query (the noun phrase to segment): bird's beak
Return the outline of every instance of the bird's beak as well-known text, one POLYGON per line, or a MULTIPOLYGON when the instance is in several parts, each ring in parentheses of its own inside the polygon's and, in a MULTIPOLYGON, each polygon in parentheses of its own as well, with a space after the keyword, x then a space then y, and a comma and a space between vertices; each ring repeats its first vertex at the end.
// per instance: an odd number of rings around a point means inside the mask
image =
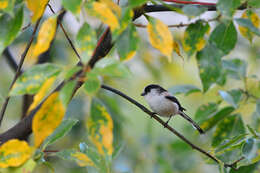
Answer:
POLYGON ((144 91, 142 94, 141 92, 141 96, 144 96, 145 95, 144 91))

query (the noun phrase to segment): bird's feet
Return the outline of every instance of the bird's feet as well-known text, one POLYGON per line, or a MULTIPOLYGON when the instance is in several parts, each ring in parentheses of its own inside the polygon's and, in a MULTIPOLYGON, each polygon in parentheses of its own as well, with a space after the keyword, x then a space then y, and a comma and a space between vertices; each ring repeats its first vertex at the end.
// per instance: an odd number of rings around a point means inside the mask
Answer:
POLYGON ((164 126, 165 129, 167 125, 168 126, 169 121, 170 119, 166 121, 163 126, 164 126))
POLYGON ((152 114, 150 117, 152 119, 154 115, 154 116, 158 114, 156 112, 152 112, 152 114), (153 116, 152 115, 153 115, 153 116))

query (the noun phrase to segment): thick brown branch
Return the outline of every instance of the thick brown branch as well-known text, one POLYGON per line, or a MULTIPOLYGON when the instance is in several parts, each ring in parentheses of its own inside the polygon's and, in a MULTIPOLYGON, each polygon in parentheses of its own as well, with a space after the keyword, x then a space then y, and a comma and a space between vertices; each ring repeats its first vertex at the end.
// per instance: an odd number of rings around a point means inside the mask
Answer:
MULTIPOLYGON (((214 161, 219 164, 220 162, 217 158, 201 148, 197 146, 191 142, 181 134, 170 126, 168 123, 166 123, 159 117, 144 106, 135 100, 118 90, 103 84, 101 87, 102 88, 106 90, 110 91, 122 97, 130 102, 135 105, 147 114, 152 118, 153 118, 158 122, 164 127, 166 128, 181 139, 182 140, 189 145, 194 149, 200 152, 208 157, 214 161)), ((234 169, 237 162, 241 161, 243 158, 240 159, 231 164, 225 164, 226 167, 230 167, 234 169)))
MULTIPOLYGON (((29 48, 30 48, 34 38, 38 27, 41 19, 42 18, 38 19, 38 21, 37 21, 32 34, 30 39, 24 51, 21 56, 21 57, 17 70, 9 88, 9 92, 10 91, 17 79, 21 73, 21 69, 24 62, 26 56, 29 50, 29 48)), ((2 106, 0 114, 0 125, 1 127, 1 123, 3 119, 10 97, 8 96, 7 96, 2 106)))

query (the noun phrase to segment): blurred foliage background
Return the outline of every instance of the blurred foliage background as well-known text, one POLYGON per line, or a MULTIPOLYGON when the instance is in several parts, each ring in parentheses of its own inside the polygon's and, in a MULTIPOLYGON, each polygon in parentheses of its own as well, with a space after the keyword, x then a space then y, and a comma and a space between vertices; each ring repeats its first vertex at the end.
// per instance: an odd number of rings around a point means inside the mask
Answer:
MULTIPOLYGON (((146 106, 148 106, 140 94, 145 86, 152 83, 159 84, 173 93, 187 110, 187 113, 207 131, 205 135, 199 135, 186 120, 176 115, 169 124, 195 144, 208 151, 226 163, 231 163, 244 155, 245 159, 238 163, 243 167, 237 172, 259 172, 259 160, 260 102, 260 74, 260 60, 259 53, 260 39, 256 35, 251 42, 238 33, 238 24, 235 24, 238 35, 235 47, 221 59, 222 67, 219 71, 225 78, 221 84, 213 84, 204 93, 196 55, 184 51, 183 40, 186 27, 169 28, 175 41, 180 45, 180 55, 174 51, 171 63, 157 50, 152 47, 149 41, 146 28, 136 27, 140 40, 136 53, 131 59, 119 62, 126 66, 129 71, 121 78, 104 75, 101 80, 104 84, 112 86, 135 99, 146 106), (217 112, 227 107, 233 110, 229 113, 221 112, 222 117, 218 120, 209 118, 216 116, 217 112)), ((141 172, 172 172, 177 173, 202 172, 234 172, 229 169, 222 169, 196 150, 192 150, 189 146, 139 109, 122 98, 101 88, 95 95, 87 94, 83 86, 69 104, 66 111, 65 118, 78 119, 77 123, 68 134, 53 145, 48 146, 48 150, 52 151, 82 147, 84 142, 90 145, 87 127, 87 120, 90 115, 90 108, 94 98, 102 101, 113 120, 113 144, 114 150, 111 163, 111 172, 141 172)), ((60 28, 58 29, 54 41, 50 47, 48 62, 59 64, 63 70, 55 82, 53 88, 62 80, 67 70, 75 66, 77 59, 60 28)), ((99 20, 87 14, 82 10, 78 13, 72 12, 70 8, 65 6, 68 11, 62 21, 74 44, 79 48, 76 36, 84 22, 89 23, 96 33, 98 39, 106 27, 99 20)), ((63 160, 54 154, 47 155, 42 162, 35 167, 34 172, 98 172, 96 168, 89 166, 80 168, 76 162, 63 160)), ((196 17, 192 17, 174 12, 157 12, 148 14, 162 21, 168 25, 181 23, 190 23, 200 19, 209 19, 219 16, 219 12, 206 12, 196 17)), ((22 112, 22 96, 13 96, 10 100, 0 131, 3 132, 14 125, 20 120, 22 112)), ((3 54, 0 60, 0 104, 2 105, 14 75, 3 54)), ((9 48, 18 63, 21 53, 25 47, 34 27, 29 27, 21 32, 9 48)), ((38 61, 33 55, 33 49, 36 44, 35 40, 25 60, 24 69, 29 69, 38 61)), ((49 2, 56 12, 68 1, 54 0, 49 2)), ((105 58, 120 59, 117 50, 119 45, 116 45, 105 58)), ((24 7, 23 27, 30 23, 30 11, 24 7)), ((210 28, 210 33, 205 35, 207 43, 211 32, 218 26, 219 21, 209 22, 210 28)), ((48 18, 53 14, 46 8, 42 21, 48 18)), ((146 24, 147 20, 142 16, 133 23, 146 24)), ((244 10, 235 12, 233 18, 240 18, 244 10)), ((214 58, 207 61, 210 66, 215 64, 214 58)), ((254 14, 259 15, 260 10, 254 9, 254 14)), ((120 4, 126 4, 123 0, 120 4)))

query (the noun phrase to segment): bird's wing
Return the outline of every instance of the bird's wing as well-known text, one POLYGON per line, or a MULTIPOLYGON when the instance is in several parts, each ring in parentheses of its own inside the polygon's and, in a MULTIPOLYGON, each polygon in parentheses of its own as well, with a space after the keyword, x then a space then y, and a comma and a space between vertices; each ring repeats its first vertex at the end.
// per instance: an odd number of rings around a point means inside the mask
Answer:
POLYGON ((176 97, 172 96, 165 96, 165 98, 175 103, 179 106, 179 110, 182 111, 186 111, 186 109, 182 107, 180 103, 177 99, 176 97))

